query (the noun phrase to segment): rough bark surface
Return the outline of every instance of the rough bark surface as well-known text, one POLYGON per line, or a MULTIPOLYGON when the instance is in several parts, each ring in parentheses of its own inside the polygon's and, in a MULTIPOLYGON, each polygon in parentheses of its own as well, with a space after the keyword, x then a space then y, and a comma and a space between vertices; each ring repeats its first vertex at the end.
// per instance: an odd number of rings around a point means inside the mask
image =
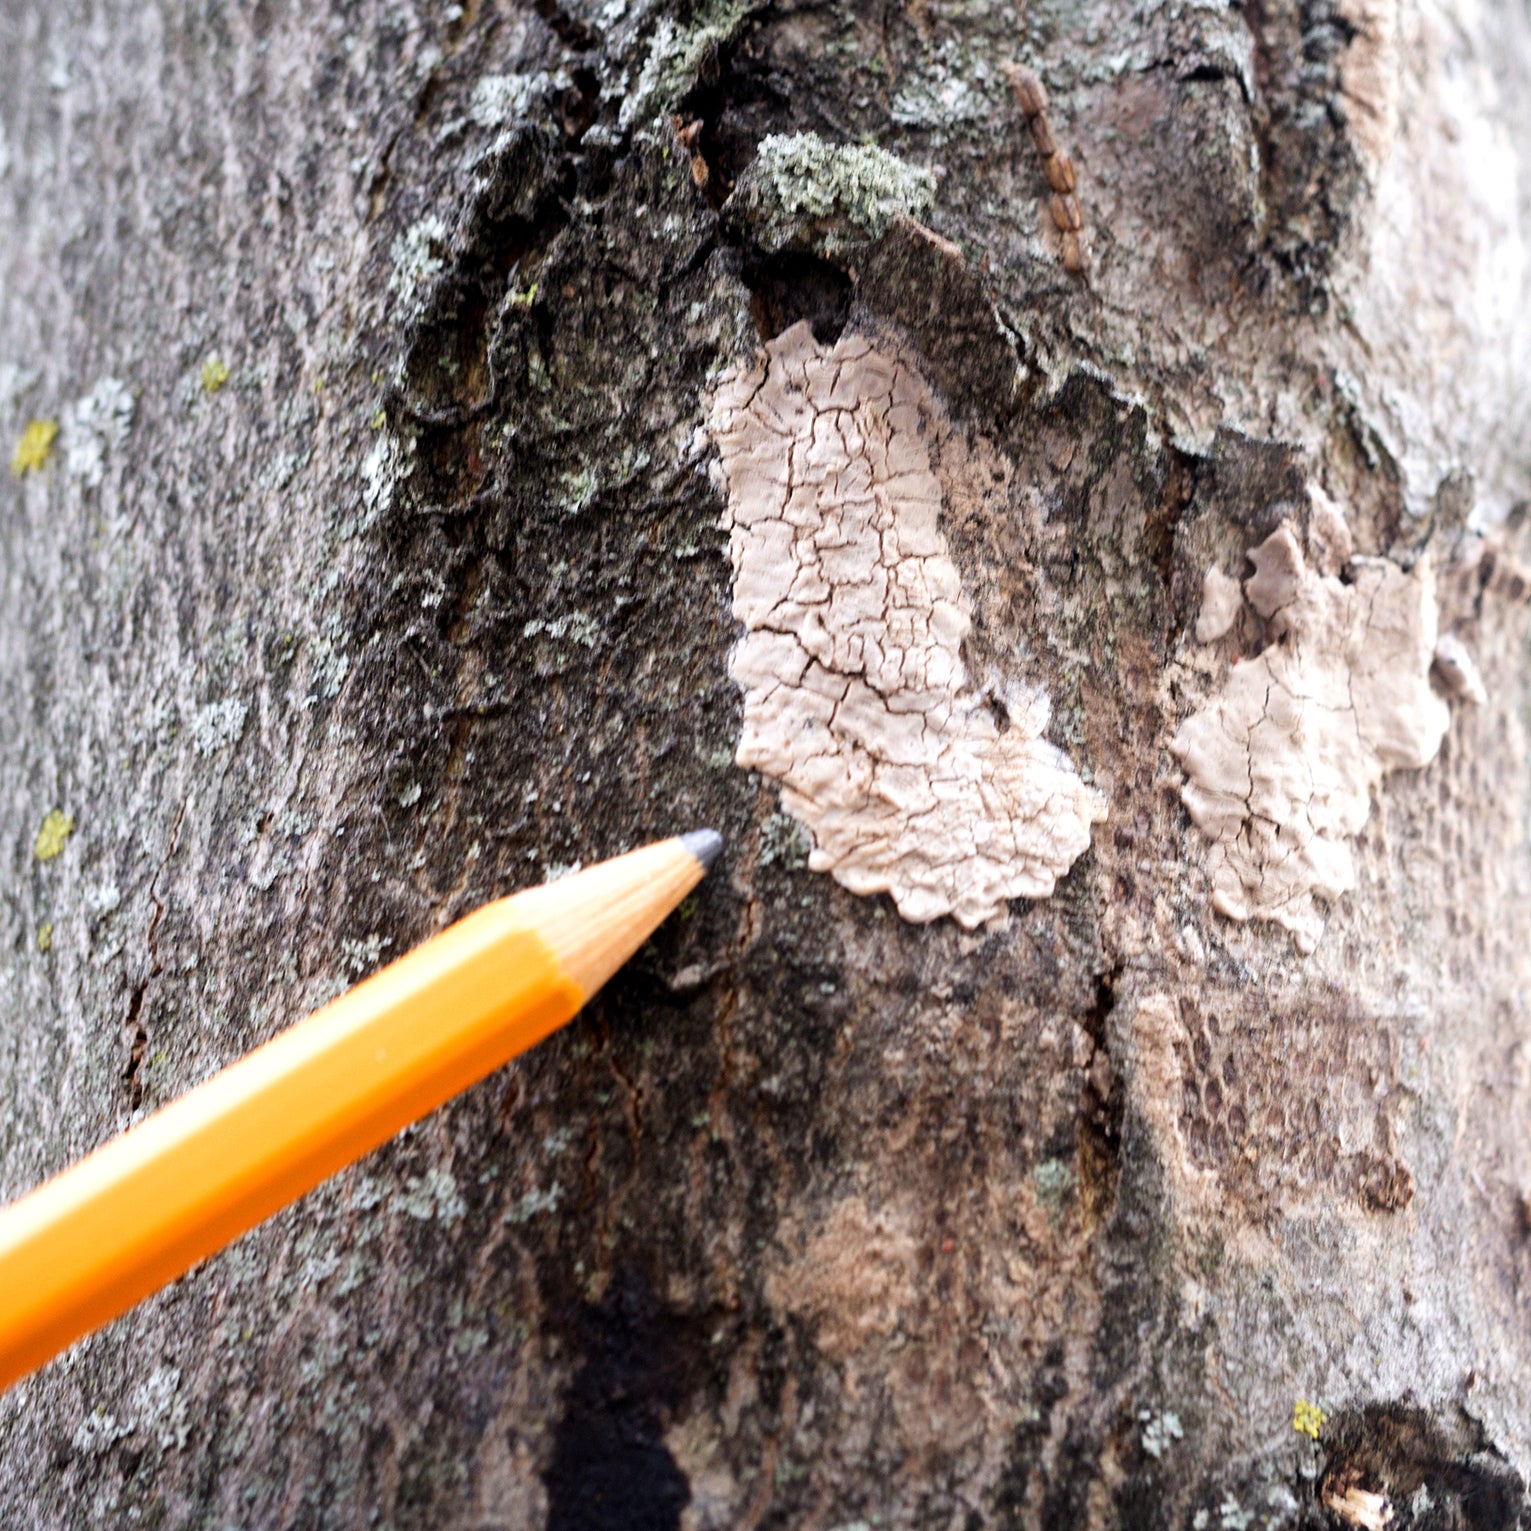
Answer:
POLYGON ((711 882, 567 1031, 0 1398, 0 1523, 16 1526, 614 1528, 1239 1528, 1358 1524, 1384 1495, 1399 1527, 1503 1527, 1526 1521, 1531 1460, 1531 1122, 1527 595, 1531 28, 1520 0, 889 1, 613 0, 7 4, 0 12, 0 432, 61 422, 47 460, 0 485, 0 1193, 9 1198, 485 898, 676 829, 715 824, 729 848, 711 882), (914 922, 808 868, 809 837, 767 777, 740 767, 728 489, 709 424, 720 384, 796 323, 904 358, 941 412, 924 441, 968 615, 963 671, 1002 739, 1018 696, 1048 696, 1046 735, 1109 811, 1054 892, 978 927, 914 922), (1309 955, 1278 922, 1224 917, 1170 743, 1242 658, 1285 641, 1279 602, 1227 593, 1281 527, 1339 605, 1363 558, 1432 571, 1440 626, 1477 665, 1428 764, 1361 772, 1374 801, 1309 955), (1048 138, 1075 166, 1077 204, 1050 205, 1048 138), (1016 93, 1014 63, 1045 83, 1046 114, 1016 93))

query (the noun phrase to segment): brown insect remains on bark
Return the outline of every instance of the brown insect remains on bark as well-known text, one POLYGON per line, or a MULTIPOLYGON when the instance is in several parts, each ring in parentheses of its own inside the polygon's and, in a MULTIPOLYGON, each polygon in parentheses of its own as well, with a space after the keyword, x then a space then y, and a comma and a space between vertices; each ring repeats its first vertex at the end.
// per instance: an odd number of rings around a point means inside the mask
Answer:
POLYGON ((1082 275, 1088 271, 1089 263, 1082 210, 1076 196, 1077 174, 1073 163, 1058 145, 1049 121, 1047 93, 1039 77, 1032 70, 1012 62, 1004 70, 1020 107, 1025 116, 1050 190, 1049 213, 1061 237, 1063 265, 1071 274, 1082 275))
POLYGON ((678 115, 671 119, 677 141, 688 154, 693 182, 700 189, 706 189, 710 176, 710 170, 704 155, 700 152, 699 143, 704 124, 700 118, 688 123, 678 115))

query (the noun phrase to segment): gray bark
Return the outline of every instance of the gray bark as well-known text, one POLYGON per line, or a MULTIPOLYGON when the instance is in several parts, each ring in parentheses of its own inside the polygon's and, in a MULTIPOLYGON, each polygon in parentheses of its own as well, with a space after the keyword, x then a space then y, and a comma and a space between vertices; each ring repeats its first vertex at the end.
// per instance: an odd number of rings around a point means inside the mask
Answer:
POLYGON ((0 486, 1 1195, 12 1197, 474 905, 568 866, 703 823, 726 833, 720 871, 574 1025, 0 1398, 0 1523, 23 1526, 722 1528, 1319 1526, 1349 1489, 1387 1495, 1399 1527, 1514 1526, 1526 1516, 1531 1453, 1526 1022, 1531 935, 1524 534, 1531 29, 1519 0, 1017 4, 494 3, 11 4, 0 13, 0 433, 62 421, 49 462, 0 486), (898 349, 931 387, 953 433, 1004 464, 1000 501, 943 526, 971 602, 970 671, 1047 688, 1053 740, 1106 797, 1110 814, 1056 890, 979 929, 915 923, 813 871, 774 781, 732 764, 741 727, 725 499, 706 425, 718 376, 797 321, 898 349), (1283 522, 1315 544, 1326 493, 1359 554, 1437 569, 1442 617, 1484 671, 1486 702, 1461 702, 1431 763, 1387 773, 1311 956, 1279 925, 1218 914, 1170 740, 1218 682, 1194 634, 1207 568, 1228 572, 1283 522), (1045 80, 1051 128, 1078 166, 1091 271, 1068 272, 1009 61, 1045 80), (880 148, 874 187, 832 152, 802 185, 771 180, 760 141, 792 133, 880 148), (74 816, 61 855, 41 860, 33 841, 50 810, 74 816), (1326 1413, 1317 1442, 1293 1428, 1298 1401, 1326 1413))

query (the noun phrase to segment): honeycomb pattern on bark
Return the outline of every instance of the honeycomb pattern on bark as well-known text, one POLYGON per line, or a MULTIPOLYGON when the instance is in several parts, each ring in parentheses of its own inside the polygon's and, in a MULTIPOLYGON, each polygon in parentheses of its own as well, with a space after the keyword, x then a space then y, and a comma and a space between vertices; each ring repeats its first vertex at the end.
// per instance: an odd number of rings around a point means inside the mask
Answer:
POLYGON ((1413 1176, 1395 1152, 1399 1051, 1396 1036, 1388 1026, 1358 1015, 1338 994, 1322 993, 1270 1011, 1262 1022, 1259 1002, 1215 993, 1199 1002, 1188 998, 1179 1003, 1182 1031, 1174 1043, 1180 1070, 1179 1132, 1193 1166, 1213 1172, 1224 1189, 1256 1207, 1287 1211, 1315 1196, 1339 1194, 1375 1211, 1400 1211, 1413 1198, 1413 1176))

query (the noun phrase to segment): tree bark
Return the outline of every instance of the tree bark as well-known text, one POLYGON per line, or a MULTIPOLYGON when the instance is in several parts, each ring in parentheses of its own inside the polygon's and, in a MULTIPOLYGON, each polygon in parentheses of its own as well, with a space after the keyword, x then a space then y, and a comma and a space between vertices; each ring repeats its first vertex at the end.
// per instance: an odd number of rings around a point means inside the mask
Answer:
MULTIPOLYGON (((1 1195, 11 1198, 484 899, 674 831, 713 824, 728 841, 721 868, 575 1024, 0 1398, 0 1522, 31 1526, 733 1528, 1279 1527, 1381 1524, 1489 1528, 1523 1523, 1531 1448, 1528 712, 1526 531, 1531 30, 1523 5, 1392 0, 1025 4, 586 0, 46 6, 14 1, 0 15, 0 432, 33 448, 0 490, 1 1195), (876 684, 864 639, 777 696, 747 665, 751 591, 784 576, 747 533, 761 483, 775 525, 818 528, 865 509, 875 582, 913 578, 904 537, 927 496, 923 576, 961 595, 909 597, 926 670, 876 684), (849 782, 909 708, 982 788, 931 818, 946 767, 908 766, 909 810, 849 782), (863 733, 799 722, 821 675, 874 706, 863 733), (1011 859, 930 848, 1049 825, 1065 792, 1077 816, 1011 859), (993 791, 1034 792, 1039 761, 1074 785, 1032 817, 993 791)), ((843 587, 815 604, 795 585, 757 630, 828 656, 843 587)))

